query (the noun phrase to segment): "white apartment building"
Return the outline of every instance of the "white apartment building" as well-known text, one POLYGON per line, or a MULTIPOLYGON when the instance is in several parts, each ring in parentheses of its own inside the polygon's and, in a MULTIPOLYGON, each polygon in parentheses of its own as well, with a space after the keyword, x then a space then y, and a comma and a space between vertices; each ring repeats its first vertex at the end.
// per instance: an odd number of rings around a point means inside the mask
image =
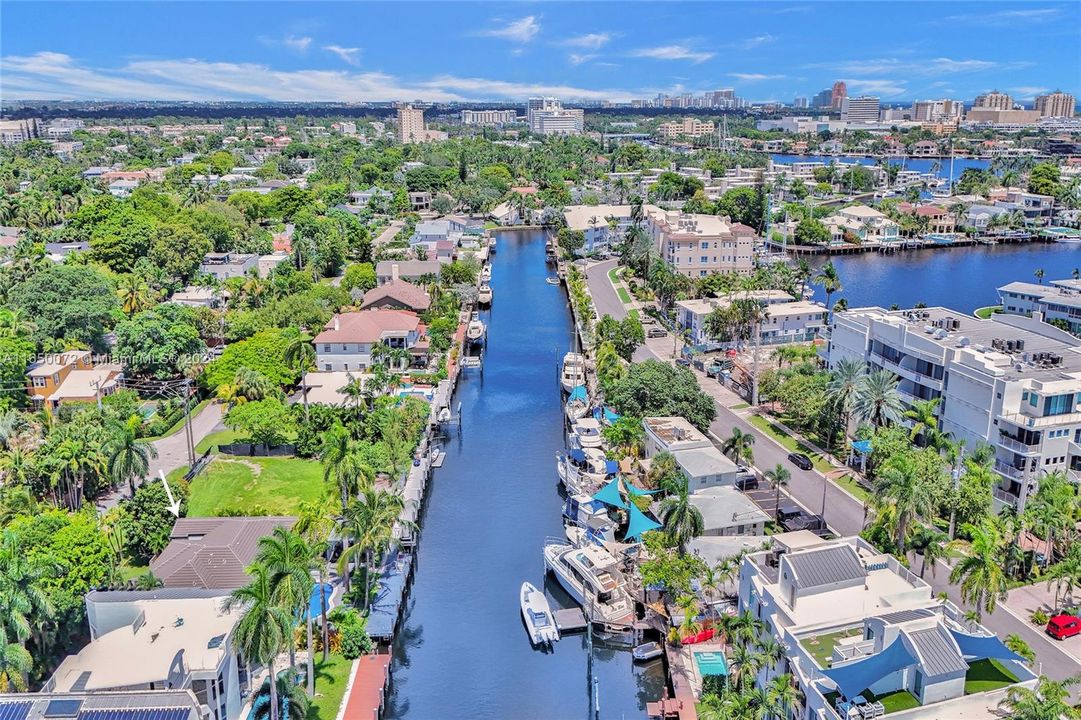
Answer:
POLYGON ((900 378, 898 389, 903 403, 940 398, 938 410, 939 428, 972 448, 983 442, 995 448, 994 468, 1001 478, 993 494, 1000 503, 1022 507, 1045 473, 1062 470, 1075 481, 1081 478, 1081 340, 1037 317, 1000 313, 985 321, 943 307, 895 312, 871 306, 835 314, 828 345, 823 352, 831 368, 844 357, 865 361, 873 368, 889 370, 900 378))
POLYGON ((708 351, 729 346, 733 344, 711 340, 705 328, 705 320, 712 311, 728 307, 732 300, 739 298, 754 299, 767 307, 768 318, 761 324, 759 342, 764 345, 770 345, 812 341, 820 335, 826 323, 826 308, 820 304, 795 299, 791 295, 778 290, 760 290, 736 295, 730 298, 707 298, 676 301, 677 323, 680 328, 689 330, 691 343, 708 351))
POLYGON ((960 609, 933 596, 931 587, 891 556, 880 552, 858 536, 827 541, 806 530, 772 535, 772 548, 744 555, 740 569, 738 609, 762 620, 765 636, 780 644, 786 654, 778 664, 761 669, 756 681, 761 688, 778 674, 790 674, 799 691, 788 716, 800 720, 847 720, 852 717, 881 717, 882 707, 869 714, 859 708, 871 697, 907 696, 908 709, 891 710, 889 720, 939 720, 943 718, 992 719, 1002 717, 998 707, 1011 686, 1035 687, 1037 678, 1022 659, 979 623, 967 621, 960 609), (965 681, 993 659, 1014 677, 1003 677, 997 688, 969 692, 965 681))
POLYGON ((998 288, 1002 308, 1004 313, 1031 316, 1038 312, 1046 322, 1056 320, 1067 323, 1071 332, 1081 334, 1081 279, 1052 280, 1048 285, 1025 282, 1013 282, 998 288))
POLYGON ((27 120, 0 120, 0 145, 14 145, 40 136, 39 126, 39 122, 36 118, 27 120))
POLYGON ((691 214, 651 207, 646 211, 645 228, 652 238, 662 257, 674 271, 689 277, 704 277, 714 272, 733 272, 748 273, 753 270, 753 250, 756 239, 755 231, 750 227, 737 223, 732 223, 728 217, 700 214, 691 214))
POLYGON ((835 214, 822 219, 822 223, 831 231, 831 244, 846 243, 846 237, 855 238, 860 245, 873 246, 887 245, 898 241, 900 228, 898 224, 879 211, 864 205, 856 205, 839 209, 835 214))
POLYGON ((872 96, 846 97, 842 100, 841 113, 841 120, 848 123, 878 123, 880 116, 880 98, 872 96))
POLYGON ((713 122, 701 122, 692 117, 684 117, 679 121, 667 122, 659 125, 657 131, 662 138, 669 139, 675 139, 681 137, 695 138, 706 135, 712 135, 715 131, 715 126, 713 122))
POLYGON ((549 97, 537 97, 529 99, 527 107, 527 118, 531 132, 543 135, 569 135, 582 133, 584 129, 584 111, 580 109, 565 109, 557 98, 549 97))
POLYGON ((645 454, 647 462, 662 452, 668 452, 673 456, 687 480, 690 493, 723 488, 734 487, 740 468, 714 446, 710 439, 684 418, 676 416, 643 418, 642 423, 645 430, 645 454))
POLYGON ((911 111, 911 119, 920 122, 942 122, 960 119, 963 114, 963 102, 949 99, 936 100, 914 101, 911 111))
POLYGON ((461 112, 461 121, 463 125, 498 126, 515 123, 517 118, 517 113, 514 109, 502 110, 491 109, 487 110, 477 110, 463 109, 461 112))

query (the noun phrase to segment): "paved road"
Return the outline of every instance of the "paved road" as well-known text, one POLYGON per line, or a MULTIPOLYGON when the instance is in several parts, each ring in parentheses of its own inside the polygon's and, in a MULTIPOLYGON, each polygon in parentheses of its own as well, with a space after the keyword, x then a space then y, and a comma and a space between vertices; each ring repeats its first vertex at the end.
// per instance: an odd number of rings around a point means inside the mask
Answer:
MULTIPOLYGON (((189 464, 186 433, 183 428, 173 434, 155 441, 151 443, 157 452, 157 457, 150 460, 149 466, 148 479, 156 478, 160 470, 167 474, 176 469, 189 464)), ((207 405, 190 420, 194 441, 196 445, 210 433, 222 428, 222 406, 215 402, 207 405)), ((130 496, 128 485, 124 484, 108 495, 98 499, 97 507, 103 512, 119 504, 120 501, 130 496)))
MULTIPOLYGON (((741 412, 729 407, 742 403, 742 399, 715 381, 696 371, 701 388, 716 401, 717 415, 709 430, 715 441, 719 442, 731 435, 733 428, 753 433, 756 439, 753 449, 756 469, 767 470, 780 464, 790 471, 791 478, 787 487, 787 495, 809 512, 822 515, 831 529, 841 536, 856 535, 863 529, 867 517, 864 503, 816 471, 802 471, 787 460, 788 450, 747 422, 741 412)), ((984 617, 983 624, 1001 637, 1016 633, 1024 638, 1037 654, 1037 672, 1059 680, 1081 673, 1081 664, 1036 627, 1018 618, 1000 606, 995 612, 984 617)), ((607 313, 619 319, 626 315, 626 310, 607 277, 607 273, 618 261, 610 260, 595 265, 587 270, 587 281, 600 315, 607 313)), ((924 578, 936 594, 944 590, 958 606, 963 606, 957 588, 948 582, 949 568, 943 562, 935 574, 928 568, 924 578)), ((672 338, 649 339, 635 354, 636 361, 650 357, 671 361, 673 357, 672 338)), ((913 570, 919 572, 921 560, 917 558, 912 563, 913 570)))
POLYGON ((400 220, 396 220, 391 222, 389 226, 373 241, 372 246, 373 250, 384 244, 389 243, 394 238, 404 225, 404 221, 400 220))

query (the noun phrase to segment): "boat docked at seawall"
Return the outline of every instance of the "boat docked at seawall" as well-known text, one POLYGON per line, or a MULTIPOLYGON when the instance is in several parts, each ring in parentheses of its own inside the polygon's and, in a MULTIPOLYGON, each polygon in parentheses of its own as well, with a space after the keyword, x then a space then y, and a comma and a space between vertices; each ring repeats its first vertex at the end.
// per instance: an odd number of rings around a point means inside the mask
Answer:
POLYGON ((664 653, 663 646, 658 642, 648 642, 636 646, 632 651, 632 656, 635 661, 648 661, 660 657, 664 653))
POLYGON ((572 432, 579 446, 583 448, 599 448, 602 444, 602 430, 600 422, 591 416, 580 418, 573 423, 572 428, 572 432))
POLYGON ((520 591, 520 604, 522 617, 533 645, 550 645, 559 639, 559 633, 546 596, 529 582, 523 582, 520 591))
POLYGON ((484 342, 486 335, 486 326, 479 318, 479 313, 473 312, 470 320, 466 328, 466 338, 467 342, 473 345, 478 345, 484 342))
POLYGON ((492 303, 494 294, 490 285, 486 282, 479 287, 478 294, 478 303, 484 305, 489 305, 492 303))
POLYGON ((545 281, 549 284, 556 286, 560 285, 561 281, 558 277, 547 277, 545 281))
POLYGON ((554 574, 562 586, 583 608, 591 621, 617 627, 626 627, 632 625, 635 619, 633 601, 629 593, 617 559, 600 546, 592 545, 577 547, 561 538, 550 538, 545 541, 543 553, 546 568, 554 574))
POLYGON ((569 394, 578 386, 585 385, 586 379, 586 360, 585 356, 579 353, 569 352, 563 358, 561 370, 561 386, 564 392, 569 394))
POLYGON ((564 411, 567 420, 571 423, 589 414, 589 400, 586 388, 583 384, 572 389, 572 390, 566 401, 564 411))
MULTIPOLYGON (((617 524, 608 514, 608 506, 601 500, 596 499, 586 494, 570 494, 564 503, 563 514, 565 520, 568 524, 568 530, 578 529, 585 534, 581 537, 590 541, 615 541, 617 524)), ((568 538, 576 545, 586 544, 568 534, 568 538)))
POLYGON ((607 460, 600 448, 572 448, 565 454, 557 454, 557 475, 569 494, 593 493, 603 484, 609 475, 618 469, 618 465, 613 461, 607 460))
POLYGON ((482 267, 480 278, 482 283, 488 283, 491 279, 492 273, 492 269, 490 264, 486 264, 482 267))

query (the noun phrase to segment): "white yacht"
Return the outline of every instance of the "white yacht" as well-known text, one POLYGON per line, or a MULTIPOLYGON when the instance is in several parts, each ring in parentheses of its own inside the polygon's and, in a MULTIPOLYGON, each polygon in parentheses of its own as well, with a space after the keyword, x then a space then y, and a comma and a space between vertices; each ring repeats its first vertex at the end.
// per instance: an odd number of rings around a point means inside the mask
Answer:
POLYGON ((618 525, 609 514, 609 508, 602 500, 597 500, 586 494, 571 494, 566 499, 563 509, 563 515, 567 524, 567 535, 573 544, 580 546, 589 542, 616 541, 616 532, 618 525))
POLYGON ((608 462, 600 449, 594 448, 575 448, 568 451, 566 455, 561 454, 557 455, 557 475, 569 494, 591 493, 601 486, 607 478, 607 470, 608 462))
POLYGON ((497 249, 497 237, 493 236, 489 238, 488 245, 490 249, 490 253, 495 253, 497 249))
POLYGON ((486 281, 480 285, 478 292, 478 303, 485 305, 491 304, 493 299, 493 291, 490 285, 486 281))
POLYGON ((549 645, 559 639, 559 633, 548 602, 544 594, 528 582, 524 582, 521 587, 520 594, 521 613, 533 645, 549 645))
POLYGON ((588 401, 579 397, 573 397, 567 400, 565 407, 565 415, 568 421, 573 423, 577 420, 586 416, 589 411, 589 405, 588 401))
POLYGON ((585 385, 586 377, 586 360, 585 356, 579 353, 570 352, 564 355, 561 372, 561 385, 565 393, 571 393, 576 386, 585 385))
POLYGON ((600 546, 592 545, 577 547, 560 538, 550 538, 545 541, 544 553, 545 568, 552 571, 566 591, 582 606, 588 616, 594 621, 616 626, 630 626, 635 620, 633 601, 625 585, 625 580, 619 569, 619 561, 600 546))
POLYGON ((600 448, 602 444, 602 429, 599 421, 591 417, 582 417, 575 421, 572 426, 572 431, 576 438, 579 445, 583 448, 600 448))
POLYGON ((486 283, 491 280, 492 273, 491 264, 485 264, 482 269, 481 274, 481 279, 482 283, 486 283))
POLYGON ((486 326, 479 318, 479 313, 473 312, 466 329, 466 339, 468 343, 475 345, 483 343, 486 335, 486 326))

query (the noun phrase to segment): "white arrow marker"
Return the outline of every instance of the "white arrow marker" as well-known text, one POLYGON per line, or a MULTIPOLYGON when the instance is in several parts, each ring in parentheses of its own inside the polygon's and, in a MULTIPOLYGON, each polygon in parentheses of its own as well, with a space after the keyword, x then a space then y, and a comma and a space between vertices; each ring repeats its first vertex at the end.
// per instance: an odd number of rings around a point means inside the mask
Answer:
POLYGON ((174 499, 174 498, 165 476, 163 470, 159 470, 159 476, 163 486, 167 494, 170 505, 168 509, 174 516, 179 517, 180 509, 180 501, 174 499))

